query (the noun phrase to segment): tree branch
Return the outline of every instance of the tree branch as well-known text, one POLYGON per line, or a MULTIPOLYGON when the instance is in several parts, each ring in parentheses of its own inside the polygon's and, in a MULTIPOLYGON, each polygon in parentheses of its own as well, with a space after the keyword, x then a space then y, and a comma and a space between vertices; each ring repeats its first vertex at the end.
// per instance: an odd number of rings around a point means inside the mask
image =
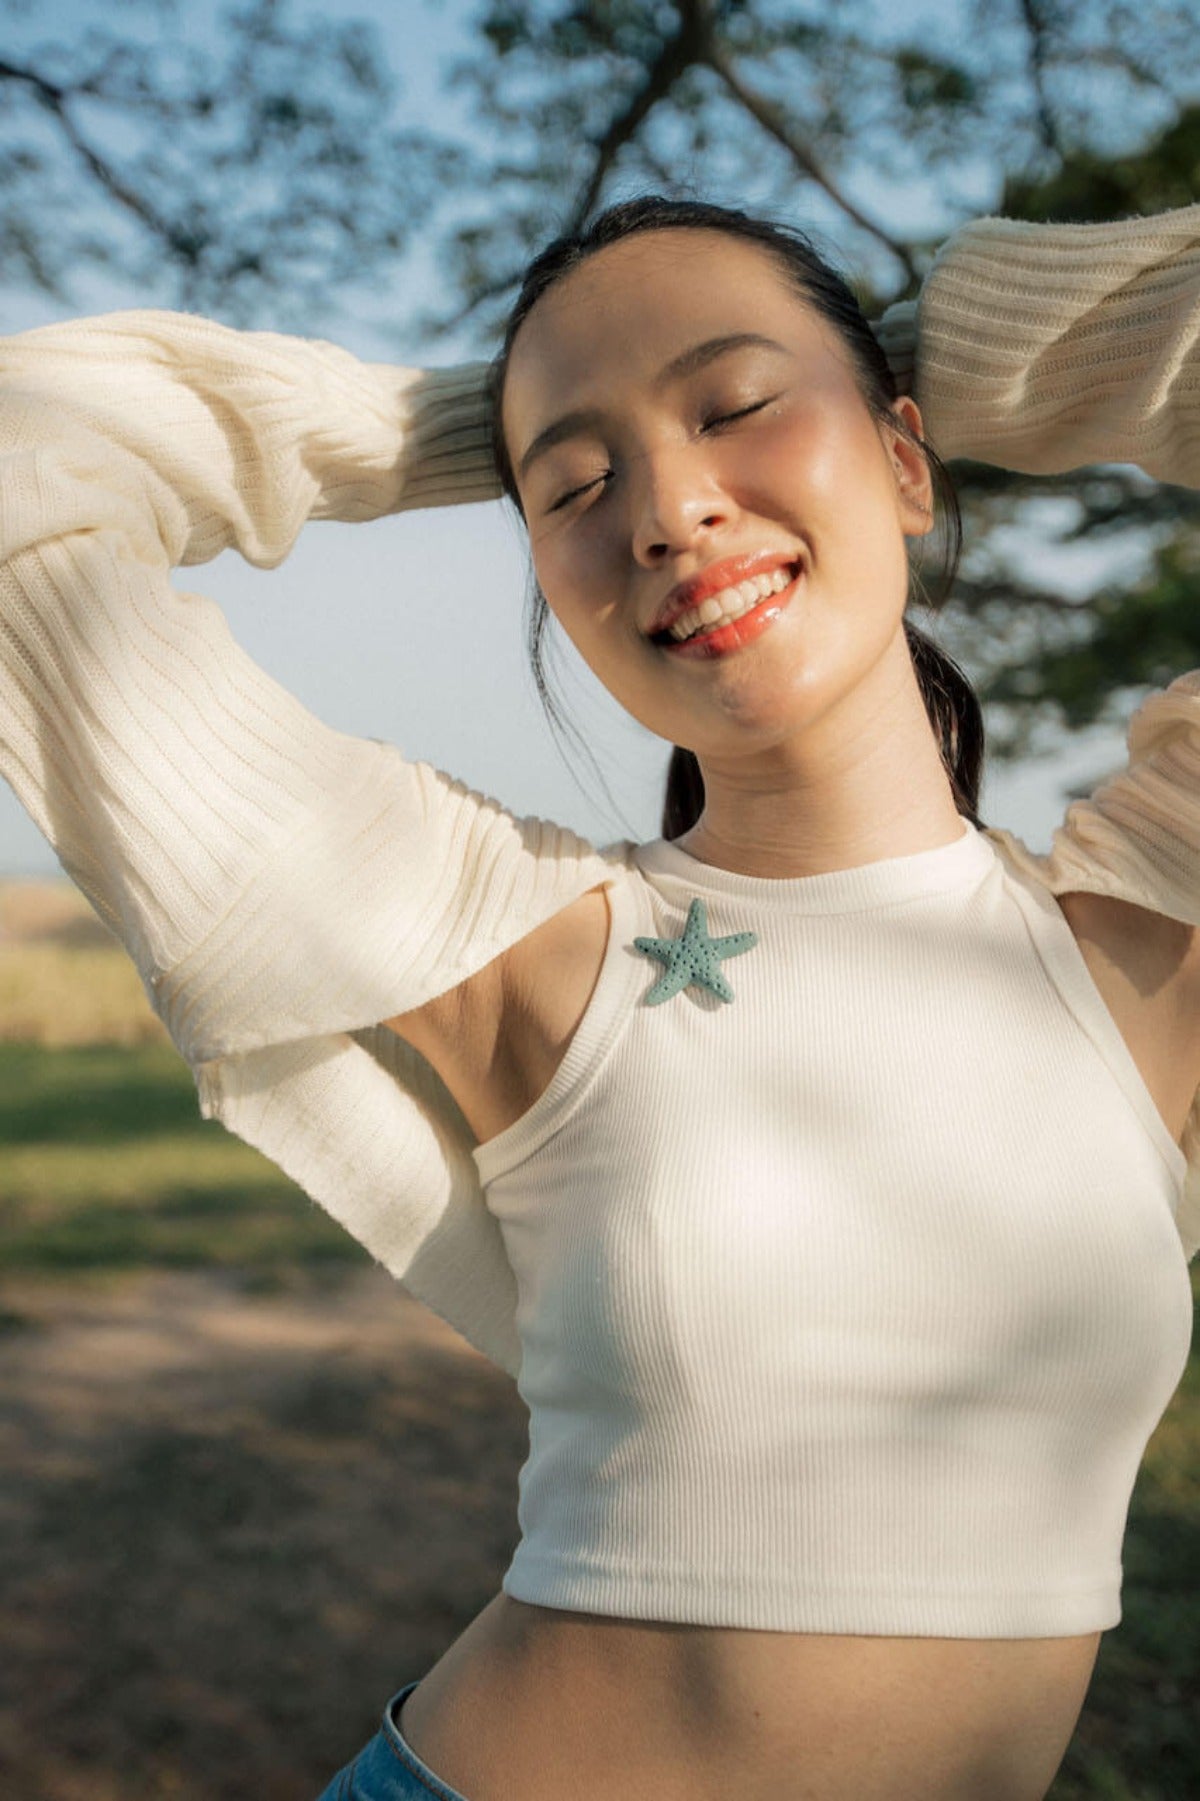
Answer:
POLYGON ((596 163, 563 230, 574 234, 581 229, 598 197, 605 177, 621 147, 629 141, 657 103, 668 96, 671 89, 694 59, 686 42, 688 34, 685 25, 676 35, 664 43, 644 82, 621 113, 614 118, 596 148, 596 163))
POLYGON ((919 283, 920 275, 907 246, 892 236, 860 210, 822 167, 808 147, 795 133, 775 102, 747 87, 737 74, 722 48, 711 41, 705 58, 734 97, 768 134, 775 138, 813 181, 821 187, 848 217, 884 245, 901 264, 911 282, 919 283))
POLYGON ((53 100, 61 99, 65 91, 56 84, 51 83, 35 71, 0 58, 0 80, 12 80, 22 82, 34 88, 40 96, 53 100))
POLYGON ((1041 137, 1045 147, 1061 157, 1064 153, 1057 124, 1054 118, 1045 84, 1046 40, 1046 24, 1039 11, 1039 0, 1020 0, 1021 12, 1029 37, 1029 61, 1031 77, 1037 101, 1037 108, 1041 137))
POLYGON ((96 182, 117 202, 136 217, 148 229, 161 238, 178 254, 187 257, 190 249, 169 222, 156 213, 146 200, 126 184, 112 166, 84 137, 73 120, 69 108, 72 90, 50 81, 34 70, 0 59, 0 80, 20 81, 31 88, 36 101, 54 117, 67 142, 96 182))
POLYGON ((503 294, 511 288, 520 286, 524 273, 524 265, 511 269, 478 288, 466 302, 455 312, 445 315, 425 315, 421 322, 424 328, 447 332, 464 323, 487 301, 503 294))

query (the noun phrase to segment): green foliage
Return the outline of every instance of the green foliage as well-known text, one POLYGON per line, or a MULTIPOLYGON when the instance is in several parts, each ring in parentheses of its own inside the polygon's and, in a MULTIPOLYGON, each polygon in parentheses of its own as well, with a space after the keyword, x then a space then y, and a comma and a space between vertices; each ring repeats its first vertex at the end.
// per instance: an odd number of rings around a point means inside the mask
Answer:
POLYGON ((1189 105, 1164 129, 1132 153, 1106 157, 1094 148, 1081 147, 1063 156, 1053 172, 1038 180, 1016 172, 1006 178, 997 210, 1006 215, 1038 221, 1104 222, 1189 205, 1200 195, 1200 104, 1189 105))
POLYGON ((966 107, 978 101, 978 85, 973 75, 962 65, 932 56, 926 51, 902 47, 895 54, 895 67, 905 105, 913 111, 929 107, 966 107))
POLYGON ((988 686, 989 699, 1032 703, 1056 702, 1066 726, 1077 731, 1106 717, 1105 699, 1115 690, 1165 686, 1182 670, 1200 666, 1200 568, 1194 539, 1180 537, 1161 545, 1151 553, 1149 567, 1138 580, 1102 587, 1088 598, 1086 636, 1061 645, 1044 645, 997 674, 988 686))

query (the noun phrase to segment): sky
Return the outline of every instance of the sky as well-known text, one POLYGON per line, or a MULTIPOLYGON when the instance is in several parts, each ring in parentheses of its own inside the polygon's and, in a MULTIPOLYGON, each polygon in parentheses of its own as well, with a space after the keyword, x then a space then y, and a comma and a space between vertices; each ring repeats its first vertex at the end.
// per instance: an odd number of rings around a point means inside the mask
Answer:
MULTIPOLYGON (((364 525, 311 524, 279 570, 257 572, 232 551, 180 573, 179 585, 208 594, 223 607, 236 637, 259 663, 325 720, 340 730, 391 741, 406 755, 433 763, 519 814, 558 820, 600 846, 619 838, 650 839, 660 834, 663 786, 670 745, 637 723, 609 696, 561 633, 546 669, 557 699, 591 747, 615 804, 608 804, 592 769, 570 740, 561 748, 540 707, 523 645, 528 556, 516 515, 500 501, 405 514, 364 525)), ((444 94, 441 79, 448 60, 468 47, 474 0, 350 0, 337 11, 377 22, 402 83, 399 113, 406 121, 471 132, 462 97, 444 94)), ((1108 729, 1075 736, 1065 749, 1020 765, 987 767, 979 808, 986 824, 1007 826, 1035 849, 1046 850, 1072 785, 1124 762, 1124 733, 1108 729)), ((0 334, 79 314, 164 302, 113 284, 89 289, 86 304, 71 307, 12 291, 0 291, 0 334)), ((0 877, 57 874, 58 863, 7 787, 0 781, 0 877)), ((311 327, 369 360, 450 364, 480 355, 466 338, 448 341, 427 357, 383 349, 369 325, 350 319, 311 327)), ((399 318, 429 306, 438 276, 435 258, 420 254, 410 260, 396 308, 399 318)), ((56 29, 109 16, 109 6, 57 0, 56 29)), ((187 13, 196 30, 214 29, 221 9, 206 0, 192 0, 187 13)), ((886 198, 893 215, 924 197, 892 190, 886 198)))

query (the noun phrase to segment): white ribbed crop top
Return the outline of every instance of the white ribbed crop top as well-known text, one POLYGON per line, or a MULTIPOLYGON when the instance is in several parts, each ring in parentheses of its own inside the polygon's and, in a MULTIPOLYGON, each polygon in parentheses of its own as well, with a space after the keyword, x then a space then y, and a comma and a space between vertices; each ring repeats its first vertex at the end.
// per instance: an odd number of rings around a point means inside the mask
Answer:
POLYGON ((798 879, 753 878, 705 864, 665 839, 642 845, 606 889, 612 922, 602 973, 551 1085, 518 1121, 472 1153, 517 1279, 521 1393, 530 1411, 530 1451, 518 1484, 521 1538, 502 1585, 519 1600, 602 1614, 802 1632, 998 1637, 1074 1635, 1120 1621, 1121 1546, 1138 1463, 1186 1365, 1192 1329, 1190 1276, 1173 1215, 1186 1167, 1052 897, 1014 868, 989 834, 966 822, 962 839, 933 850, 798 879), (735 998, 695 983, 648 1004, 667 966, 634 939, 678 939, 698 898, 712 939, 753 932, 751 948, 713 961, 735 998))

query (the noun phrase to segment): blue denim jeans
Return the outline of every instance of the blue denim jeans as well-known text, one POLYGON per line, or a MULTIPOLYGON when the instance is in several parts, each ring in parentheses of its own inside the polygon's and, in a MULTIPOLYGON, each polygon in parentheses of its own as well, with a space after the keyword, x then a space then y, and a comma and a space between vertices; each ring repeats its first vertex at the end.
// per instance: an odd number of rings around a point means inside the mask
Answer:
POLYGON ((384 1712, 381 1728, 353 1760, 337 1773, 319 1797, 317 1801, 430 1801, 431 1795, 441 1801, 467 1801, 466 1797, 443 1781, 422 1761, 404 1739, 397 1723, 402 1704, 419 1684, 414 1681, 399 1691, 389 1702, 384 1712))

